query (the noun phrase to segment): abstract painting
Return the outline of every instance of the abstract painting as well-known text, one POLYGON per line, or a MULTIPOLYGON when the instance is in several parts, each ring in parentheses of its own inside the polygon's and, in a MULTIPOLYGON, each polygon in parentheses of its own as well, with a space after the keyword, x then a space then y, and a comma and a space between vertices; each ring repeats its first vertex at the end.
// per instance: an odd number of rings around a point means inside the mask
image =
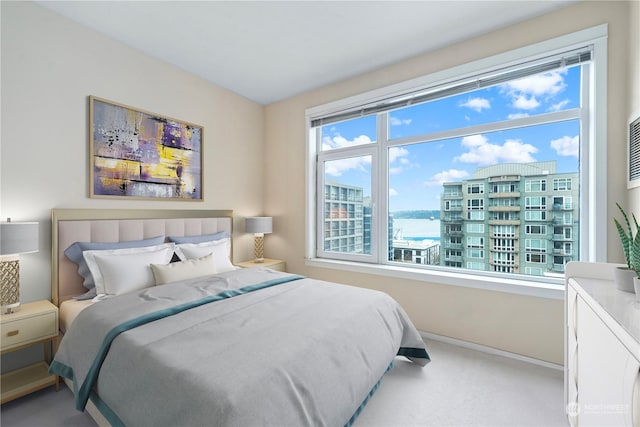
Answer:
POLYGON ((203 128, 197 125, 147 112, 99 98, 90 96, 90 197, 123 197, 130 198, 202 201, 202 156, 203 128))

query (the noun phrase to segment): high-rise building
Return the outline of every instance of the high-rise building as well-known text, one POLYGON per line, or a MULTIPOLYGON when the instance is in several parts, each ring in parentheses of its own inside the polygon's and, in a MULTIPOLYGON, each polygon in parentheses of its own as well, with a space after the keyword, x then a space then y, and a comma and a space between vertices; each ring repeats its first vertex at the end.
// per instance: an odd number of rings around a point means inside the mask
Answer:
POLYGON ((457 182, 444 183, 441 204, 441 265, 479 270, 536 275, 563 274, 566 262, 578 259, 579 182, 577 173, 556 173, 556 161, 500 164, 477 169, 470 179, 457 182))
MULTIPOLYGON (((367 245, 369 252, 365 252, 364 223, 365 216, 363 191, 362 187, 351 186, 335 182, 325 183, 324 210, 325 231, 324 246, 325 251, 356 253, 370 253, 371 248, 370 233, 367 245)), ((371 211, 369 205, 368 212, 368 226, 371 227, 371 211)))

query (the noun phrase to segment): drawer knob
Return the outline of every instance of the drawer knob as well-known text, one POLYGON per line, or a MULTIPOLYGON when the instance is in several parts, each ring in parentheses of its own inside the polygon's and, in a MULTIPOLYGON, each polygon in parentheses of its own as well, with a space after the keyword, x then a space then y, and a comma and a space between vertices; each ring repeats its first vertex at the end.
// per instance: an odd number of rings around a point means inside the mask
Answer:
POLYGON ((9 336, 14 336, 19 334, 19 330, 14 330, 12 331, 8 331, 7 334, 9 336))

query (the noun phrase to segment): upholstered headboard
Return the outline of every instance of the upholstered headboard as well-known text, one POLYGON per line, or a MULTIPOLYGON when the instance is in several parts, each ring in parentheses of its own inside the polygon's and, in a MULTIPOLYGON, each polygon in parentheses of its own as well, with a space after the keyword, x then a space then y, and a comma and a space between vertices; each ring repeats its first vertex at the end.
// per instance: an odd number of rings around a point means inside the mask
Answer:
POLYGON ((87 291, 82 285, 82 279, 77 273, 77 266, 64 255, 64 250, 74 242, 113 242, 146 239, 162 235, 167 236, 191 236, 226 231, 231 235, 233 231, 233 210, 135 210, 113 209, 52 209, 52 300, 55 305, 87 291))

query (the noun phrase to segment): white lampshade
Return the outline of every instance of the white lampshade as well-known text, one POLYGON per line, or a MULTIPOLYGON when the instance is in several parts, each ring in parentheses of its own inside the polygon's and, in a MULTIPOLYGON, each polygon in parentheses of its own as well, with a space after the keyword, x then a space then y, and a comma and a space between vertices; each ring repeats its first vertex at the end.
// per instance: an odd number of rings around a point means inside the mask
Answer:
POLYGON ((247 217, 245 220, 245 229, 247 233, 261 233, 265 234, 272 233, 272 217, 247 217))
POLYGON ((0 223, 0 255, 11 255, 28 253, 33 252, 37 252, 39 248, 39 226, 37 222, 9 222, 0 223))

